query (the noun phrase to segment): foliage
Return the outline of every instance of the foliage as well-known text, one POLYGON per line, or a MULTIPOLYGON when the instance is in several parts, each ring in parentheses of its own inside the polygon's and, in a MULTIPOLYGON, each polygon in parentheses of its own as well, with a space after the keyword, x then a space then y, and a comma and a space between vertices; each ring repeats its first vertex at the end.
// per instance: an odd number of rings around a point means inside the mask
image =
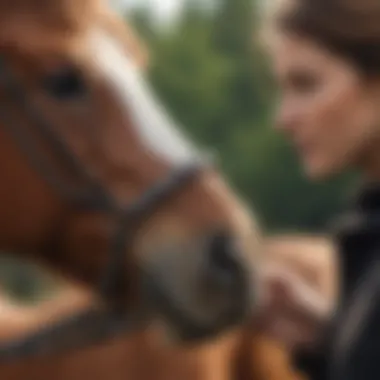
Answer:
POLYGON ((258 14, 256 4, 251 0, 218 0, 215 12, 205 11, 198 2, 189 0, 181 17, 169 32, 150 28, 140 23, 138 18, 133 18, 135 25, 147 38, 153 59, 150 75, 151 80, 160 97, 173 114, 198 142, 218 149, 222 167, 240 192, 260 214, 269 229, 300 229, 309 231, 323 229, 326 223, 340 208, 347 187, 352 181, 352 175, 345 175, 340 178, 318 185, 310 183, 304 178, 296 158, 283 139, 271 129, 276 96, 265 55, 254 36, 258 28, 258 14), (151 30, 148 34, 143 30, 151 30))

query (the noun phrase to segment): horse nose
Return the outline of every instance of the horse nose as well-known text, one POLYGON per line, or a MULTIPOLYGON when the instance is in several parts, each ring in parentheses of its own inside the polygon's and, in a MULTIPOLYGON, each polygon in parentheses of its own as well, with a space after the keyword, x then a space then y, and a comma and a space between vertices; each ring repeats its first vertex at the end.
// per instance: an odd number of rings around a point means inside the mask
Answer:
POLYGON ((232 290, 237 279, 242 264, 239 249, 234 238, 228 233, 221 231, 211 236, 208 247, 207 254, 207 258, 206 275, 210 283, 218 290, 232 290))

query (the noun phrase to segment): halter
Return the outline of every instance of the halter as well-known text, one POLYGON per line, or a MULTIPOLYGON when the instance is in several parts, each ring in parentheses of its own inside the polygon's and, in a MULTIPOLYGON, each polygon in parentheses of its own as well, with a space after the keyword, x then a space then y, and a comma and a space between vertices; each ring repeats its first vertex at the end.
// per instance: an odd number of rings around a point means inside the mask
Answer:
POLYGON ((116 294, 124 289, 125 282, 124 263, 128 234, 130 239, 134 229, 163 202, 180 191, 193 180, 204 166, 203 159, 173 170, 168 176, 150 188, 128 207, 123 207, 80 161, 70 148, 55 132, 40 112, 29 102, 24 88, 10 70, 4 58, 0 58, 0 84, 5 90, 9 100, 26 114, 33 124, 33 133, 37 133, 40 139, 47 143, 54 153, 70 172, 87 184, 85 189, 78 190, 58 175, 50 161, 41 151, 28 131, 24 130, 18 123, 14 122, 6 106, 0 103, 0 122, 22 152, 32 167, 68 204, 81 211, 92 211, 104 213, 117 222, 111 242, 109 261, 100 282, 98 292, 107 305, 106 309, 102 310, 92 307, 52 325, 24 338, 0 346, 0 360, 8 360, 60 350, 96 343, 123 331, 129 331, 143 323, 144 318, 142 310, 126 313, 116 294))

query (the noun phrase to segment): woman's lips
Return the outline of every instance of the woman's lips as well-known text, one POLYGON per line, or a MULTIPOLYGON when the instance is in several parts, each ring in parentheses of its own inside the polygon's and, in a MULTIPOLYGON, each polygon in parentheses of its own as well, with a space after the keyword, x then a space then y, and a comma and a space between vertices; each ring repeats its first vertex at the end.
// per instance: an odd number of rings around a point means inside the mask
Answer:
POLYGON ((310 142, 304 141, 300 142, 296 142, 295 144, 297 152, 303 156, 305 156, 309 155, 312 151, 314 146, 315 145, 310 142))

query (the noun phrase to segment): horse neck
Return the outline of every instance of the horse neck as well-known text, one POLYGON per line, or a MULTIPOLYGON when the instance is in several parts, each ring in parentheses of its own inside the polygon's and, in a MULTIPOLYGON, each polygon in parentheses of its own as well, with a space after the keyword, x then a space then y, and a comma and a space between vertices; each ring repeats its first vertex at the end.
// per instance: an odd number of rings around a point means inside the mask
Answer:
POLYGON ((254 331, 247 330, 242 336, 241 342, 239 347, 236 351, 234 370, 234 379, 241 380, 304 380, 304 377, 292 367, 292 361, 288 350, 277 341, 264 334, 254 331))

